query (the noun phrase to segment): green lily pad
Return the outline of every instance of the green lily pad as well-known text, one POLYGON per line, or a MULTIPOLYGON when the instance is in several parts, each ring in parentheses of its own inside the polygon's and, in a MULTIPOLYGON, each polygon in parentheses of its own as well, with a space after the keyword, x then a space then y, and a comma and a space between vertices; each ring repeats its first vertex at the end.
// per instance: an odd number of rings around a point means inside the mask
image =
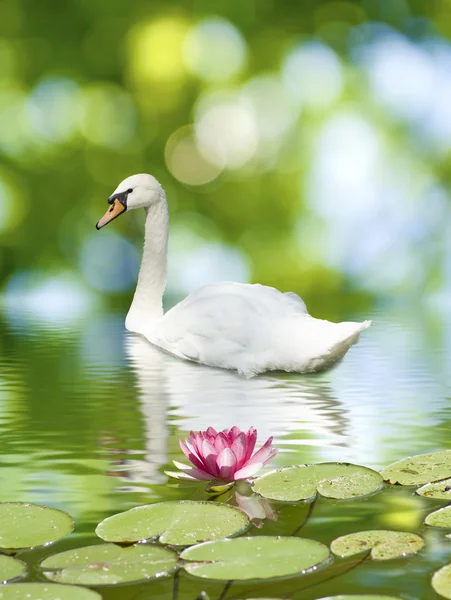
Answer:
POLYGON ((375 471, 362 466, 345 463, 324 463, 313 465, 299 465, 276 470, 257 478, 253 483, 253 490, 265 498, 286 501, 295 501, 313 499, 318 491, 324 497, 339 499, 348 499, 367 495, 379 490, 383 482, 381 475, 375 471))
POLYGON ((431 583, 434 590, 440 595, 449 600, 451 600, 451 563, 446 565, 434 573, 431 583))
POLYGON ((384 480, 392 484, 398 484, 406 486, 411 485, 422 485, 451 477, 451 450, 446 450, 438 452, 413 456, 398 461, 381 470, 381 474, 384 480))
POLYGON ((371 550, 371 557, 375 560, 384 560, 396 558, 414 554, 421 550, 424 544, 424 540, 420 536, 410 533, 385 530, 371 530, 351 534, 340 537, 334 540, 331 545, 331 549, 333 553, 341 557, 347 557, 371 550))
POLYGON ((15 579, 26 574, 27 570, 27 565, 23 562, 19 560, 9 556, 4 555, 0 555, 0 584, 5 583, 13 579, 15 579))
POLYGON ((100 544, 67 551, 52 556, 44 560, 40 566, 47 578, 58 583, 87 585, 91 586, 110 585, 159 578, 170 573, 177 565, 178 557, 176 553, 170 549, 153 544, 139 544, 125 548, 111 544, 100 544))
POLYGON ((236 580, 265 579, 300 574, 326 561, 330 555, 329 549, 318 541, 293 537, 257 536, 221 540, 202 544, 185 549, 181 555, 182 560, 189 561, 183 568, 193 576, 210 579, 223 580, 236 580))
POLYGON ((11 584, 0 586, 0 600, 97 600, 101 600, 101 596, 95 591, 77 586, 40 583, 21 583, 17 584, 11 584))
POLYGON ((449 478, 444 480, 433 483, 429 483, 423 486, 416 490, 416 493, 422 496, 431 498, 440 499, 451 500, 451 478, 449 478))
POLYGON ((210 540, 214 540, 241 533, 250 525, 247 515, 238 509, 225 504, 196 501, 182 501, 180 502, 164 502, 141 506, 132 509, 112 516, 101 522, 96 529, 96 534, 105 541, 112 542, 134 542, 146 539, 157 538, 163 543, 177 545, 190 545, 210 540))
POLYGON ((425 519, 425 524, 434 527, 451 528, 451 506, 448 506, 433 512, 427 515, 425 519))
POLYGON ((60 510, 34 504, 16 503, 0 503, 0 548, 11 549, 30 548, 54 542, 68 535, 74 529, 74 523, 70 515, 60 510))
POLYGON ((338 595, 336 596, 330 596, 326 598, 318 599, 321 600, 400 600, 399 597, 388 596, 382 595, 338 595))

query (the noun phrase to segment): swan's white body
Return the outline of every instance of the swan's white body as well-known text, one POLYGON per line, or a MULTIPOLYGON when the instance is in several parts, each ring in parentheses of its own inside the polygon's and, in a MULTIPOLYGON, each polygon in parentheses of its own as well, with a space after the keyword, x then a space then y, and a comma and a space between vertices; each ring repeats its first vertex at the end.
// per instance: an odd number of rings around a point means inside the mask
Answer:
MULTIPOLYGON (((247 377, 267 371, 278 370, 297 372, 311 372, 326 368, 344 356, 352 344, 358 341, 360 332, 370 326, 371 321, 334 323, 313 318, 308 313, 304 303, 294 292, 282 293, 272 287, 229 282, 207 285, 192 293, 164 315, 162 301, 166 280, 168 225, 167 203, 162 188, 152 176, 143 174, 130 177, 120 184, 112 197, 128 194, 126 209, 144 207, 146 212, 145 244, 136 292, 126 320, 126 328, 130 331, 143 335, 153 344, 180 358, 215 367, 235 370, 247 377)), ((106 214, 100 225, 107 223, 106 214)))

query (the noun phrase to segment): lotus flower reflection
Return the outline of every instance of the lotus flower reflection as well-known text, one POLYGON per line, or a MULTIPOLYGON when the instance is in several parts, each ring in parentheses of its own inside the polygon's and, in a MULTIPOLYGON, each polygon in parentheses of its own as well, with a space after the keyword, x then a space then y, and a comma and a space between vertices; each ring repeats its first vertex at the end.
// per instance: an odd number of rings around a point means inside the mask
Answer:
POLYGON ((246 479, 254 475, 272 458, 276 455, 277 450, 271 447, 273 438, 271 436, 260 449, 254 453, 257 436, 257 430, 252 427, 246 433, 241 431, 238 427, 234 426, 231 430, 226 429, 218 433, 214 428, 210 427, 206 430, 197 433, 191 432, 189 437, 184 442, 180 441, 181 449, 193 466, 190 466, 174 461, 175 465, 182 473, 169 473, 170 475, 189 480, 217 480, 225 482, 231 482, 246 479))

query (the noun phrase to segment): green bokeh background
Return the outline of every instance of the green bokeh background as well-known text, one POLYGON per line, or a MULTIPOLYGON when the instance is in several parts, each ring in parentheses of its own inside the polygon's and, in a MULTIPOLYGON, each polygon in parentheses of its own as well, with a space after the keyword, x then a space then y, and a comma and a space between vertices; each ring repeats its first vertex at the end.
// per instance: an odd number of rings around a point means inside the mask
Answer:
MULTIPOLYGON (((449 304, 451 281, 451 225, 449 183, 451 172, 451 0, 375 0, 349 1, 235 0, 219 1, 69 0, 65 2, 6 0, 0 4, 0 441, 1 499, 43 503, 69 511, 78 522, 75 534, 43 554, 92 542, 94 527, 105 516, 147 502, 184 498, 187 492, 164 484, 171 459, 182 459, 178 441, 190 429, 258 426, 260 444, 271 434, 280 450, 272 466, 331 460, 350 461, 377 468, 408 455, 450 447, 449 304), (314 376, 272 374, 250 380, 173 359, 123 333, 123 321, 135 284, 143 236, 143 214, 128 214, 98 233, 93 227, 107 207, 106 200, 123 178, 137 172, 152 172, 166 189, 171 219, 167 307, 201 284, 222 279, 259 282, 301 294, 313 315, 335 320, 372 318, 375 324, 336 369, 314 376)), ((431 573, 449 559, 450 549, 428 532, 429 554, 389 566, 370 563, 305 592, 294 582, 274 583, 267 593, 311 600, 337 592, 404 594, 405 598, 427 597, 431 573)), ((320 501, 303 535, 329 543, 336 536, 370 527, 421 532, 426 501, 394 487, 389 493, 346 505, 320 501)), ((256 533, 291 534, 304 519, 303 507, 284 507, 277 522, 268 522, 256 533)), ((155 596, 172 597, 172 579, 151 583, 155 596)), ((199 587, 184 575, 180 597, 194 598, 199 587)), ((261 588, 244 593, 239 587, 230 597, 263 595, 261 588)), ((105 599, 125 598, 123 589, 104 591, 105 599)), ((215 599, 223 588, 214 584, 205 588, 215 599)))
POLYGON ((140 217, 120 219, 104 237, 95 239, 94 224, 106 209, 105 200, 123 178, 138 171, 154 173, 167 191, 172 225, 169 296, 180 297, 207 280, 233 278, 260 282, 296 292, 316 303, 318 313, 332 318, 338 302, 352 311, 382 297, 424 295, 427 299, 440 297, 448 290, 447 263, 451 129, 451 76, 447 62, 451 54, 451 5, 448 0, 306 1, 149 2, 141 1, 2 2, 0 26, 0 271, 3 290, 31 290, 54 277, 68 278, 70 291, 90 302, 99 298, 126 309, 139 257, 130 246, 141 247, 140 217), (87 263, 95 255, 95 268, 87 263))

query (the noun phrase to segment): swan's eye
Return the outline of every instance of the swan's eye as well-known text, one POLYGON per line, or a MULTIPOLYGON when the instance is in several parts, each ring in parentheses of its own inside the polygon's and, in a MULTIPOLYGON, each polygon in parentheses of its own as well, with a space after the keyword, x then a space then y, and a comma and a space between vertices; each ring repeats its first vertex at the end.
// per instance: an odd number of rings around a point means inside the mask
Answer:
POLYGON ((133 192, 133 189, 131 188, 129 188, 126 193, 129 194, 133 192))

